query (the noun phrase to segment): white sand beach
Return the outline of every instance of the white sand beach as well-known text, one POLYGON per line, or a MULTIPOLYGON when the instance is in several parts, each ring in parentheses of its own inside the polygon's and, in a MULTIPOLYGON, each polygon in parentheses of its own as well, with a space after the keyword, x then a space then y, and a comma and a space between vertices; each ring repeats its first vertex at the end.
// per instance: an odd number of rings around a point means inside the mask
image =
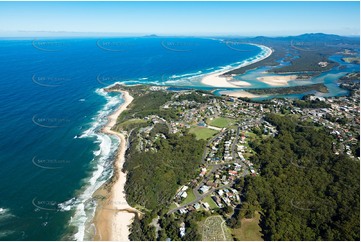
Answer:
POLYGON ((212 74, 210 74, 204 77, 201 82, 204 84, 215 87, 236 88, 248 86, 251 86, 251 83, 244 81, 237 80, 233 80, 232 77, 228 77, 222 76, 223 74, 227 72, 228 71, 223 71, 221 72, 216 72, 212 74))
POLYGON ((251 86, 252 84, 248 82, 244 81, 236 80, 232 80, 234 81, 229 81, 229 83, 230 83, 237 86, 238 87, 240 87, 251 86))
POLYGON ((258 80, 272 86, 287 86, 289 81, 296 80, 297 76, 298 75, 293 75, 279 76, 276 75, 272 76, 258 77, 257 80, 258 80))
POLYGON ((220 94, 227 95, 231 97, 236 97, 253 98, 260 97, 259 95, 253 94, 249 92, 242 90, 237 90, 235 91, 224 91, 220 92, 220 94))
POLYGON ((272 53, 272 49, 266 46, 260 45, 256 45, 258 46, 263 50, 265 54, 256 59, 244 63, 234 68, 226 70, 214 72, 210 74, 203 77, 201 81, 201 83, 207 85, 215 87, 228 88, 238 88, 244 86, 251 86, 250 82, 235 80, 230 76, 224 76, 224 74, 232 70, 236 69, 255 63, 263 60, 269 57, 272 53))
POLYGON ((127 107, 132 102, 133 98, 127 91, 121 91, 125 102, 112 114, 108 118, 108 122, 101 131, 104 133, 117 136, 120 140, 118 151, 114 165, 114 174, 110 186, 108 190, 104 188, 106 199, 98 205, 96 214, 94 220, 94 224, 96 229, 95 240, 128 241, 129 231, 129 225, 131 224, 137 210, 133 208, 127 203, 124 190, 124 186, 126 181, 126 173, 121 172, 125 160, 126 142, 127 142, 124 134, 111 130, 111 129, 116 123, 118 117, 127 107))

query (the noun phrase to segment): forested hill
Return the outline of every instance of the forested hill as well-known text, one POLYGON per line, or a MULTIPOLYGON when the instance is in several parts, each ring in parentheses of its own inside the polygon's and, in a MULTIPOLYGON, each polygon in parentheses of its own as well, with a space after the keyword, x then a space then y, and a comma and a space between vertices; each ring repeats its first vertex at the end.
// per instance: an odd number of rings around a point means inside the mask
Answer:
POLYGON ((283 116, 272 114, 267 117, 267 120, 277 126, 280 134, 275 138, 266 140, 261 143, 252 144, 257 153, 252 162, 260 166, 260 176, 254 177, 247 177, 244 190, 245 198, 242 209, 257 210, 261 211, 261 228, 266 240, 360 240, 360 216, 360 186, 359 161, 342 155, 337 156, 333 152, 332 138, 324 130, 302 124, 283 116))
POLYGON ((359 49, 360 42, 359 37, 349 37, 334 35, 319 33, 310 33, 296 36, 274 37, 267 37, 261 36, 249 38, 231 38, 226 40, 229 45, 243 43, 252 43, 264 45, 272 48, 274 51, 271 56, 261 61, 236 69, 229 71, 224 75, 239 74, 244 74, 246 71, 264 66, 273 66, 275 67, 267 71, 271 73, 306 73, 309 75, 316 75, 324 71, 329 70, 338 65, 337 63, 329 59, 329 57, 338 53, 348 50, 359 49), (278 60, 291 61, 291 65, 279 66, 278 60), (322 67, 317 64, 320 62, 328 62, 327 67, 322 67))

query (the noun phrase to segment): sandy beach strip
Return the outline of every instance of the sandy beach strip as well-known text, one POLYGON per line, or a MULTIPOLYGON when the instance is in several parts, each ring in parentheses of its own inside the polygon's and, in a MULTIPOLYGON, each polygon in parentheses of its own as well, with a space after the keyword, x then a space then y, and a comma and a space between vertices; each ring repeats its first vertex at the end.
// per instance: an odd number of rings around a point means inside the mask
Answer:
POLYGON ((247 98, 254 98, 261 97, 261 96, 254 94, 251 93, 243 90, 237 90, 233 91, 223 91, 219 92, 220 94, 225 95, 232 97, 236 97, 236 98, 240 97, 247 98))
POLYGON ((233 80, 228 82, 238 87, 242 87, 251 86, 252 84, 248 82, 239 80, 233 80))
POLYGON ((124 187, 126 180, 126 173, 122 172, 122 168, 125 161, 125 153, 127 146, 127 142, 124 134, 111 130, 116 123, 118 117, 127 107, 132 102, 133 98, 127 91, 120 91, 123 95, 124 103, 113 113, 109 116, 107 124, 103 127, 102 132, 111 135, 116 135, 120 140, 120 142, 116 158, 114 162, 114 174, 108 187, 104 187, 95 193, 95 195, 100 195, 106 198, 103 201, 99 202, 93 222, 94 222, 96 232, 93 240, 128 241, 129 231, 129 227, 137 211, 128 204, 125 196, 124 187))
POLYGON ((246 62, 234 68, 226 70, 214 72, 210 74, 203 77, 201 81, 201 83, 209 86, 225 88, 238 88, 244 86, 251 86, 250 82, 234 80, 231 76, 224 76, 224 74, 232 70, 247 66, 248 65, 261 61, 269 57, 272 53, 272 49, 266 46, 253 44, 251 44, 260 47, 260 48, 265 51, 265 55, 261 56, 261 57, 251 61, 246 62))
POLYGON ((223 71, 221 72, 217 72, 207 75, 206 76, 202 78, 202 84, 203 84, 215 87, 234 88, 238 88, 242 86, 250 86, 251 84, 247 82, 243 81, 235 81, 233 82, 231 77, 226 77, 221 75, 228 71, 223 71))
POLYGON ((297 75, 293 75, 279 76, 276 75, 272 76, 258 77, 257 80, 258 80, 272 86, 287 86, 289 81, 295 80, 297 79, 297 75))

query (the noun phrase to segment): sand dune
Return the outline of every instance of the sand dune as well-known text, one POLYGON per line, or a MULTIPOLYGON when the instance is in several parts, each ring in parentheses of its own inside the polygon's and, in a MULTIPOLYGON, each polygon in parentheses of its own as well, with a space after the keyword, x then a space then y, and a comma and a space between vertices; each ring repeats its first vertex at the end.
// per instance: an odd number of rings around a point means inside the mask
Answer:
POLYGON ((297 77, 297 75, 288 75, 286 76, 272 76, 258 77, 257 80, 258 80, 272 86, 287 86, 289 81, 295 80, 297 77))

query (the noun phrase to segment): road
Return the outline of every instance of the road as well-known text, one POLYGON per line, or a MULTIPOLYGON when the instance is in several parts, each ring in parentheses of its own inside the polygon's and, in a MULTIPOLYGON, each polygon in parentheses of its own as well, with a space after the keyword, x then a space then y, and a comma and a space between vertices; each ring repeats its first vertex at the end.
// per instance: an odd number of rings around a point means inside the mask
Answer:
POLYGON ((203 163, 207 162, 206 161, 206 157, 208 153, 208 148, 211 143, 217 138, 222 135, 225 131, 221 132, 218 133, 208 141, 203 153, 202 160, 203 163))
MULTIPOLYGON (((203 178, 198 184, 195 188, 192 189, 193 194, 195 195, 196 199, 179 207, 173 209, 168 212, 168 214, 170 214, 188 206, 196 203, 200 201, 207 196, 217 190, 225 188, 229 188, 233 186, 234 182, 232 182, 226 185, 223 185, 219 187, 210 189, 209 191, 203 194, 198 193, 201 186, 205 185, 208 178, 213 176, 213 175, 218 169, 221 166, 229 164, 233 164, 235 162, 240 162, 237 158, 237 153, 235 150, 238 142, 240 131, 240 127, 238 127, 237 130, 236 136, 234 141, 232 144, 232 155, 233 161, 231 162, 227 162, 215 164, 208 164, 208 167, 212 167, 212 170, 205 175, 203 178)), ((224 134, 225 131, 219 133, 215 136, 209 140, 203 154, 202 159, 203 163, 207 163, 205 159, 208 153, 208 148, 209 146, 215 139, 224 134)), ((241 178, 245 176, 249 173, 246 165, 242 162, 240 163, 243 164, 243 171, 241 175, 241 178)))
POLYGON ((196 197, 196 199, 179 207, 173 209, 168 212, 168 214, 174 213, 175 212, 183 208, 185 208, 200 201, 204 198, 211 194, 215 191, 220 190, 218 189, 229 188, 234 184, 231 183, 226 185, 225 185, 215 188, 210 189, 207 193, 201 194, 198 193, 198 197, 196 197))
POLYGON ((232 157, 235 162, 237 159, 236 145, 237 145, 239 137, 240 129, 239 125, 237 128, 237 131, 236 136, 233 143, 232 144, 232 157))

